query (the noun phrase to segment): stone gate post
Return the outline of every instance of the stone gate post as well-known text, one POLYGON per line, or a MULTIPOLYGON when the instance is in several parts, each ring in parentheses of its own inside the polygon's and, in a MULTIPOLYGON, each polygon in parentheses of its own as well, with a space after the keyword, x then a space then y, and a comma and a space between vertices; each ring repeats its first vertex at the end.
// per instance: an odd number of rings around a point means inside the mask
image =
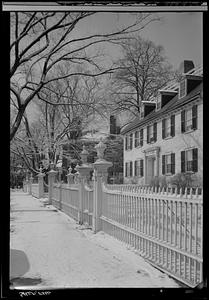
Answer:
POLYGON ((93 232, 95 233, 101 230, 102 228, 101 224, 102 225, 100 217, 102 213, 102 201, 105 201, 102 188, 103 183, 106 182, 107 178, 108 172, 107 173, 108 168, 112 166, 112 163, 107 161, 103 158, 104 154, 104 151, 106 147, 104 143, 100 140, 99 144, 95 146, 95 147, 97 151, 97 155, 98 159, 93 163, 94 169, 94 182, 93 203, 93 217, 92 222, 93 232))
POLYGON ((32 187, 33 179, 32 172, 29 179, 29 194, 32 195, 32 187))
POLYGON ((66 174, 67 178, 68 186, 69 186, 74 183, 74 175, 71 173, 72 169, 73 168, 69 167, 68 172, 67 176, 66 174))
POLYGON ((53 170, 52 168, 48 173, 48 200, 49 204, 52 204, 53 189, 53 185, 55 181, 55 177, 57 173, 57 171, 53 170))
POLYGON ((42 168, 40 168, 40 173, 37 175, 38 179, 38 198, 43 198, 44 196, 44 184, 43 179, 45 175, 45 174, 42 173, 42 168))
POLYGON ((83 224, 83 212, 84 208, 85 190, 85 186, 86 180, 89 175, 91 170, 93 169, 92 165, 88 164, 87 161, 88 152, 85 147, 86 146, 83 146, 83 150, 81 153, 82 164, 81 166, 77 166, 76 169, 79 173, 79 178, 78 176, 79 182, 79 209, 78 218, 79 224, 83 224))

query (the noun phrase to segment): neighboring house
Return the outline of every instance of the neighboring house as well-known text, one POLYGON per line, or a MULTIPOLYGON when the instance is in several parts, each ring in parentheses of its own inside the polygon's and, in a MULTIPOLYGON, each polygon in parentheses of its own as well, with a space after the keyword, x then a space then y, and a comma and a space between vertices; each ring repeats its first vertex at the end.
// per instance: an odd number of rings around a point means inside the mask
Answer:
POLYGON ((177 173, 188 173, 202 175, 203 161, 203 74, 202 67, 194 68, 193 62, 189 61, 184 61, 183 65, 184 69, 180 83, 176 83, 168 85, 163 89, 159 91, 159 96, 152 102, 143 102, 142 104, 140 116, 121 130, 121 133, 124 137, 124 182, 128 183, 133 182, 144 185, 149 184, 154 176, 160 176, 164 175, 168 178, 177 173))

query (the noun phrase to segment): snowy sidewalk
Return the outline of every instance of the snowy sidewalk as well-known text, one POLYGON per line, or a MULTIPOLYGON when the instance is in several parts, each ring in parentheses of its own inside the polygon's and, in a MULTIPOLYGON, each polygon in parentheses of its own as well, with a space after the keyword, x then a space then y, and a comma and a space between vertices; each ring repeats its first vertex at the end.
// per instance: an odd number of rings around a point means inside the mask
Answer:
POLYGON ((51 205, 44 206, 44 199, 37 199, 23 192, 11 192, 11 226, 10 243, 11 251, 10 278, 14 280, 14 284, 23 286, 31 283, 30 289, 34 285, 35 289, 63 288, 90 287, 148 287, 152 288, 161 287, 179 287, 175 281, 153 267, 146 262, 138 255, 126 245, 119 241, 102 232, 95 234, 90 230, 79 225, 68 216, 61 212, 51 205))

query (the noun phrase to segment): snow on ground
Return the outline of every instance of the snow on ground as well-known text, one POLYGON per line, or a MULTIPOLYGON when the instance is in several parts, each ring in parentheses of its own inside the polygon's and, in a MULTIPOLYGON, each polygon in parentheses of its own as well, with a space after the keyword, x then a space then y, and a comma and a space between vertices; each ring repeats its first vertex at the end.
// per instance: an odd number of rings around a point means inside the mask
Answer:
MULTIPOLYGON (((29 268, 26 273, 20 276, 27 278, 41 278, 42 282, 35 286, 36 289, 88 287, 147 287, 151 288, 176 287, 180 287, 173 279, 150 265, 125 244, 102 232, 94 233, 90 230, 79 224, 62 212, 57 210, 51 205, 44 205, 45 199, 36 199, 24 193, 18 192, 11 194, 11 222, 12 230, 10 240, 10 245, 11 249, 22 250, 26 255, 29 262, 29 268)), ((16 275, 13 269, 11 276, 18 277, 18 272, 16 268, 16 275)))

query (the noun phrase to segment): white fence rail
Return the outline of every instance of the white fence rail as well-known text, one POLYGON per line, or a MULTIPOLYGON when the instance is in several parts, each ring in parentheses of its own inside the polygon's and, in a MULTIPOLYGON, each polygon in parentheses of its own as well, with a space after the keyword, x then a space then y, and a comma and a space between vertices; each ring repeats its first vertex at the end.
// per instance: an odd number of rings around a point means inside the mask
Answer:
POLYGON ((190 286, 195 286, 202 281, 202 246, 203 240, 202 236, 203 228, 203 211, 202 192, 199 196, 198 193, 194 194, 190 191, 186 190, 184 194, 180 194, 169 192, 164 190, 156 192, 150 188, 133 187, 128 185, 103 185, 103 191, 105 195, 102 208, 102 229, 107 233, 112 235, 118 239, 131 245, 139 251, 141 255, 154 265, 163 270, 174 277, 190 286))
POLYGON ((70 216, 71 217, 76 220, 78 220, 78 216, 79 198, 79 193, 78 186, 74 185, 75 186, 69 186, 66 184, 54 184, 53 186, 53 190, 52 203, 56 208, 60 209, 70 216))

